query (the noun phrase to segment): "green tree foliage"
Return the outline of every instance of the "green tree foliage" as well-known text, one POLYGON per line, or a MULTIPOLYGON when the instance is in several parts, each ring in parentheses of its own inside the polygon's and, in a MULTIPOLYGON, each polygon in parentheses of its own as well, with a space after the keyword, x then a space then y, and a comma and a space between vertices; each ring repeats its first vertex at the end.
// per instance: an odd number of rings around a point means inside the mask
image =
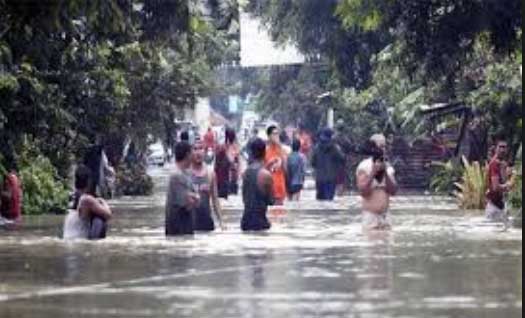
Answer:
POLYGON ((23 213, 32 215, 53 212, 64 212, 67 204, 69 193, 64 180, 58 176, 56 169, 48 158, 42 155, 37 146, 25 137, 23 143, 24 147, 19 159, 19 172, 20 179, 23 189, 23 213))
MULTIPOLYGON (((380 116, 369 122, 371 127, 389 128, 396 134, 417 136, 425 130, 417 114, 416 105, 461 101, 486 113, 492 126, 504 129, 515 145, 521 141, 521 134, 517 129, 522 112, 520 75, 521 57, 521 3, 516 0, 492 1, 467 0, 463 1, 443 0, 430 1, 412 0, 364 0, 292 1, 250 0, 246 6, 248 11, 260 17, 274 39, 282 43, 292 41, 311 62, 321 62, 329 66, 334 79, 331 89, 336 95, 336 105, 342 111, 341 115, 349 124, 353 117, 369 116, 361 111, 370 111, 380 116)), ((354 135, 359 136, 362 132, 355 130, 354 135)))
MULTIPOLYGON (((152 135, 164 138, 171 122, 180 114, 182 109, 193 106, 196 94, 203 93, 212 85, 207 80, 213 67, 223 62, 224 52, 231 50, 227 31, 218 30, 211 25, 215 20, 207 21, 198 10, 191 11, 187 1, 179 0, 38 1, 30 0, 15 1, 1 0, 0 5, 0 97, 0 136, 3 153, 11 157, 21 150, 20 133, 29 135, 59 169, 61 173, 65 173, 74 153, 78 153, 87 143, 93 142, 96 134, 102 132, 107 135, 124 135, 146 144, 145 136, 152 135)), ((222 24, 225 29, 236 16, 230 17, 222 24)), ((222 19, 220 11, 215 17, 222 19)), ((228 58, 234 59, 231 52, 228 58)))
POLYGON ((261 18, 264 25, 268 27, 272 38, 280 43, 292 42, 296 44, 301 52, 306 56, 308 61, 325 63, 331 67, 338 80, 345 86, 353 86, 360 89, 367 86, 371 69, 370 59, 371 55, 379 51, 387 44, 390 37, 388 33, 377 30, 362 30, 355 28, 345 28, 338 16, 335 14, 340 0, 307 0, 303 1, 285 0, 280 1, 266 0, 251 0, 246 6, 246 10, 261 18))
POLYGON ((145 149, 150 136, 168 141, 173 139, 174 119, 182 116, 182 109, 193 107, 197 95, 206 93, 213 86, 209 79, 215 66, 237 59, 234 26, 238 13, 231 1, 220 2, 220 10, 216 10, 211 18, 207 18, 199 8, 189 7, 187 0, 72 0, 68 1, 0 0, 0 151, 5 161, 20 161, 25 145, 21 136, 27 136, 63 177, 67 175, 71 162, 80 156, 87 145, 93 143, 97 135, 101 135, 121 149, 126 138, 134 140, 141 150, 145 149))

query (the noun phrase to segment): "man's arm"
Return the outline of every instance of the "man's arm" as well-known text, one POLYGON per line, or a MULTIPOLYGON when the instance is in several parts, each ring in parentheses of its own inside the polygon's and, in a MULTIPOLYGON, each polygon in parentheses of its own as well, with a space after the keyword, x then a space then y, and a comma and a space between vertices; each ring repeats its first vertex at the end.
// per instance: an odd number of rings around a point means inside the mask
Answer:
POLYGON ((338 163, 344 163, 346 158, 345 159, 345 155, 341 149, 340 145, 334 144, 333 151, 335 159, 338 163))
POLYGON ((398 187, 397 182, 395 178, 395 173, 393 168, 388 166, 385 176, 386 189, 387 193, 393 196, 397 193, 398 187))
POLYGON ((190 208, 194 207, 197 203, 197 195, 191 191, 185 184, 182 176, 178 175, 173 175, 170 180, 168 191, 167 205, 172 206, 179 208, 190 208))
POLYGON ((357 186, 360 193, 362 197, 369 197, 372 192, 373 174, 372 176, 365 172, 366 171, 360 170, 358 169, 356 174, 357 180, 357 186))
POLYGON ((509 191, 510 187, 509 183, 500 183, 500 175, 499 168, 496 164, 491 164, 489 167, 489 173, 491 181, 491 191, 501 193, 505 193, 509 191))
POLYGON ((498 176, 495 176, 491 177, 491 190, 495 192, 504 193, 509 192, 511 188, 511 183, 508 182, 506 183, 501 184, 498 176))
POLYGON ((91 196, 86 196, 83 200, 83 204, 85 204, 85 206, 79 208, 83 209, 87 209, 89 213, 90 214, 101 217, 105 220, 109 220, 111 218, 112 214, 111 210, 108 204, 102 199, 97 199, 91 196))
POLYGON ((259 173, 261 173, 262 183, 263 192, 265 193, 267 200, 267 204, 272 206, 275 202, 275 200, 273 196, 273 179, 271 173, 268 171, 264 170, 259 173))

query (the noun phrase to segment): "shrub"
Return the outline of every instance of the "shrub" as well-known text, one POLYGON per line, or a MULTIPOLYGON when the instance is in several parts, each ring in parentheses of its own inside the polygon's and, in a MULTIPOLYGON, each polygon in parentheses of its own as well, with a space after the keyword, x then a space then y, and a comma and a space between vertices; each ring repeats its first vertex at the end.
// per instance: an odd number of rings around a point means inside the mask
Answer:
POLYGON ((64 181, 59 178, 56 170, 48 158, 44 156, 31 144, 26 142, 20 157, 19 164, 19 174, 23 190, 23 213, 31 215, 36 214, 42 214, 52 212, 64 212, 67 207, 69 192, 64 181))
POLYGON ((487 186, 487 166, 481 166, 478 162, 470 163, 463 156, 462 160, 464 165, 464 170, 460 182, 456 182, 455 185, 458 190, 454 192, 454 194, 458 200, 459 206, 464 209, 484 209, 486 204, 486 200, 485 198, 487 186))
POLYGON ((521 226, 522 224, 522 184, 523 178, 522 169, 522 165, 521 148, 520 148, 517 159, 518 159, 515 166, 516 170, 516 174, 514 177, 515 183, 513 189, 509 195, 509 199, 508 201, 509 207, 512 213, 516 220, 516 225, 521 226))
POLYGON ((458 164, 451 160, 446 162, 432 162, 431 164, 433 171, 431 180, 430 185, 431 190, 437 193, 442 193, 453 194, 456 189, 455 183, 459 181, 463 173, 464 169, 460 164, 458 164))
POLYGON ((153 192, 153 181, 151 177, 146 173, 146 169, 144 165, 140 164, 134 164, 130 166, 123 163, 119 168, 117 172, 116 189, 116 193, 119 195, 128 195, 132 196, 147 195, 151 195, 153 192))

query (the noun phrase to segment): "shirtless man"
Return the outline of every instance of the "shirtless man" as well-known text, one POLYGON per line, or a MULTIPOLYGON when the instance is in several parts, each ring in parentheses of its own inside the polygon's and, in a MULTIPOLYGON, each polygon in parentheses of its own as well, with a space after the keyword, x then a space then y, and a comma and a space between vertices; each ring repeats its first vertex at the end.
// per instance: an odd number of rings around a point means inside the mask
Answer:
POLYGON ((357 168, 357 185, 362 198, 363 220, 363 228, 366 230, 389 230, 391 226, 388 213, 390 202, 390 197, 396 194, 397 190, 397 183, 395 179, 395 172, 392 166, 390 165, 385 157, 386 147, 386 139, 383 135, 377 134, 370 137, 370 145, 374 154, 369 158, 362 161, 357 168))
POLYGON ((225 228, 223 224, 220 204, 218 194, 215 172, 204 163, 206 144, 203 142, 196 142, 193 148, 192 167, 191 169, 193 186, 200 196, 200 205, 195 209, 194 222, 194 230, 208 232, 215 230, 215 224, 212 215, 212 210, 214 212, 220 227, 224 230, 225 228))
POLYGON ((275 203, 273 195, 273 182, 272 175, 265 167, 264 163, 266 155, 266 145, 264 141, 260 139, 253 140, 250 150, 253 156, 253 161, 244 173, 243 180, 243 185, 242 189, 243 201, 245 207, 241 222, 241 227, 242 231, 262 231, 270 229, 271 225, 267 218, 268 206, 275 203))

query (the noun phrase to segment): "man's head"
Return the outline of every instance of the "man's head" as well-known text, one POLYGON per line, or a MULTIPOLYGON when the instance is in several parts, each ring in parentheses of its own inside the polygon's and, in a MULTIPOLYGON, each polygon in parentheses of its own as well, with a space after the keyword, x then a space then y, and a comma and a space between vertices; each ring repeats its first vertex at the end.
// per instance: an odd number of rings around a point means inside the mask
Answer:
POLYGON ((5 162, 4 167, 7 173, 16 173, 18 170, 18 166, 15 160, 13 159, 6 161, 6 164, 5 162))
POLYGON ((270 142, 271 143, 275 144, 279 144, 280 140, 280 132, 277 126, 273 125, 269 127, 268 126, 267 133, 268 139, 270 142))
POLYGON ((502 137, 500 136, 496 136, 494 140, 495 142, 495 148, 496 146, 495 153, 496 157, 500 160, 505 160, 508 154, 508 144, 506 140, 502 137))
POLYGON ((386 153, 387 148, 387 144, 385 136, 382 134, 375 134, 371 136, 370 141, 376 145, 377 147, 383 151, 383 153, 386 153))
POLYGON ((182 142, 188 142, 189 140, 189 132, 187 131, 183 131, 180 136, 181 143, 182 142))
POLYGON ((192 148, 190 144, 188 142, 182 141, 175 146, 175 157, 177 164, 182 166, 184 168, 189 168, 191 164, 192 154, 192 148))
POLYGON ((333 130, 329 128, 323 128, 325 129, 321 130, 319 137, 319 140, 323 143, 327 143, 331 142, 333 135, 333 130))
POLYGON ((266 144, 262 139, 258 138, 256 138, 250 146, 250 150, 254 159, 257 160, 264 160, 266 153, 266 144))
POLYGON ((288 144, 289 140, 289 138, 287 132, 284 130, 283 129, 280 133, 279 137, 279 141, 283 144, 288 144))
POLYGON ((254 137, 258 136, 259 132, 257 128, 254 128, 252 131, 252 136, 256 136, 254 137))
POLYGON ((205 146, 203 142, 199 141, 198 143, 197 141, 193 147, 192 160, 193 164, 200 165, 204 162, 205 152, 205 146))
POLYGON ((76 168, 75 175, 75 189, 81 191, 87 191, 91 186, 92 178, 92 174, 90 169, 86 166, 82 164, 76 168))

